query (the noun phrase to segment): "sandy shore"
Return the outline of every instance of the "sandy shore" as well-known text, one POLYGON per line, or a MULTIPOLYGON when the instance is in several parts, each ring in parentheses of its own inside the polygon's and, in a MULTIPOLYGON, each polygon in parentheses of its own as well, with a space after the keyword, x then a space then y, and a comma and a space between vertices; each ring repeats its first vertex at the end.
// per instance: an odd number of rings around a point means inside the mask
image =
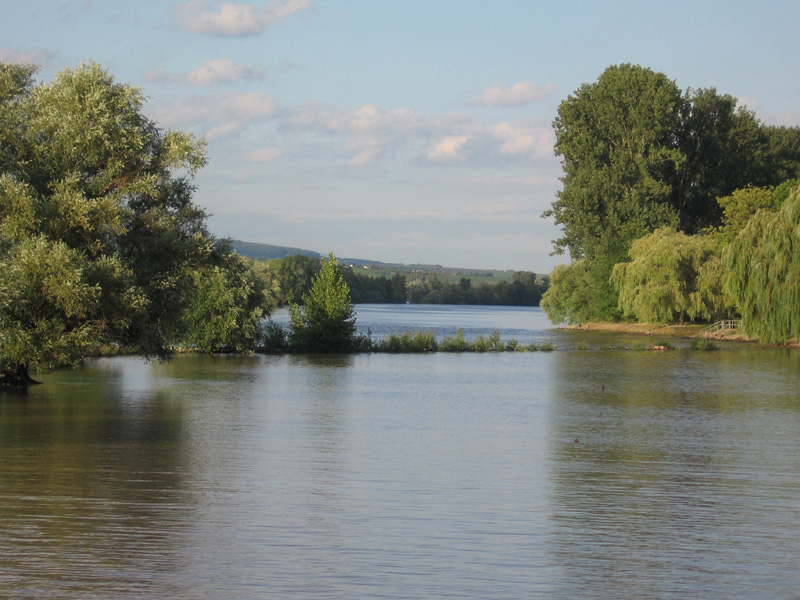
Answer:
POLYGON ((659 336, 683 338, 706 337, 712 339, 731 341, 756 342, 757 340, 749 337, 737 330, 730 330, 722 331, 711 334, 700 334, 706 325, 699 324, 677 325, 670 325, 647 323, 597 322, 591 322, 578 325, 565 326, 564 329, 569 329, 591 331, 599 331, 632 334, 647 336, 659 336))

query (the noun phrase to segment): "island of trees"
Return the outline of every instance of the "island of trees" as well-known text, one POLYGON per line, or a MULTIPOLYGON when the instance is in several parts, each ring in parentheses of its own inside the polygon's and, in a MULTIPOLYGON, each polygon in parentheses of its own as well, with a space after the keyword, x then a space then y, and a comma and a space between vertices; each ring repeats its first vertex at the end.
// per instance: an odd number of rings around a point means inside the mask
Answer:
POLYGON ((746 333, 772 344, 800 336, 800 128, 763 125, 749 109, 738 106, 735 98, 712 89, 682 90, 663 74, 628 63, 606 69, 596 82, 582 86, 560 104, 554 124, 557 140, 555 148, 563 163, 563 186, 547 215, 562 227, 563 236, 555 242, 556 253, 569 252, 571 263, 556 268, 541 305, 554 323, 628 319, 666 323, 741 317, 746 333))
POLYGON ((193 175, 206 164, 205 142, 181 131, 162 130, 143 114, 144 96, 139 89, 115 81, 100 65, 90 62, 59 72, 51 82, 35 82, 36 66, 0 62, 0 383, 30 383, 30 372, 76 363, 86 356, 106 352, 132 351, 148 357, 166 357, 176 346, 201 351, 251 351, 264 347, 316 352, 340 352, 363 348, 366 341, 355 333, 352 302, 438 302, 536 305, 547 287, 547 278, 523 271, 495 285, 475 284, 465 277, 455 284, 433 276, 409 281, 403 274, 370 278, 338 263, 332 254, 326 259, 292 256, 276 261, 253 261, 232 251, 230 240, 216 239, 206 228, 206 213, 193 202, 193 175), (271 307, 289 305, 292 319, 288 332, 264 323, 271 307))

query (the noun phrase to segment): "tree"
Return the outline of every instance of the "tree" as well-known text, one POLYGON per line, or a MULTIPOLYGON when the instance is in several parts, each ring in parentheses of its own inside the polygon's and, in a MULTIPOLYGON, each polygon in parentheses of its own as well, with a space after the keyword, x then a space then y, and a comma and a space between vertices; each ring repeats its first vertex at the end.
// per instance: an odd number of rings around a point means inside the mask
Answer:
POLYGON ((191 176, 205 164, 204 144, 185 133, 161 130, 141 113, 144 101, 140 90, 117 82, 95 62, 59 72, 50 83, 33 85, 34 67, 0 64, 0 264, 4 265, 0 285, 0 362, 3 378, 25 380, 29 369, 72 363, 99 346, 108 343, 138 346, 144 354, 158 355, 181 336, 180 322, 194 286, 193 269, 208 262, 214 242, 205 227, 205 213, 191 202, 191 176))
POLYGON ((745 332, 758 338, 767 343, 782 343, 792 338, 800 339, 800 188, 795 187, 778 212, 763 210, 758 211, 727 247, 723 257, 724 264, 731 271, 727 281, 727 290, 735 302, 742 319, 745 332))
POLYGON ((723 274, 715 240, 708 236, 690 236, 670 228, 662 228, 635 241, 630 250, 630 262, 619 263, 613 268, 612 281, 619 289, 619 306, 623 313, 641 321, 669 323, 679 321, 682 325, 687 316, 690 320, 703 319, 714 319, 729 315, 732 310, 731 303, 723 291, 723 274))
POLYGON ((358 347, 359 339, 357 335, 354 311, 348 287, 337 264, 334 254, 330 253, 327 260, 323 259, 320 271, 314 276, 310 291, 302 296, 303 305, 289 304, 290 324, 289 342, 293 349, 309 352, 328 353, 350 352, 358 347))
POLYGON ((592 263, 587 259, 582 259, 566 265, 559 265, 554 268, 550 277, 550 287, 541 299, 540 306, 553 323, 561 323, 574 324, 586 322, 596 318, 597 311, 596 298, 609 296, 603 291, 599 292, 596 288, 599 278, 592 273, 592 263))
POLYGON ((664 75, 641 67, 627 64, 609 67, 594 84, 585 84, 560 104, 554 126, 556 137, 555 152, 562 157, 563 186, 551 208, 545 215, 555 217, 556 223, 562 225, 564 236, 555 242, 557 252, 569 251, 573 259, 624 258, 630 242, 660 226, 675 224, 678 218, 669 202, 670 187, 666 177, 683 159, 673 146, 674 132, 682 100, 676 84, 664 75))
POLYGON ((187 344, 205 352, 224 350, 242 352, 255 350, 261 338, 261 323, 268 313, 268 301, 265 282, 260 278, 246 260, 224 246, 218 251, 219 257, 214 265, 195 271, 195 290, 190 304, 184 315, 187 333, 186 340, 187 344))
POLYGON ((733 239, 747 224, 752 216, 762 209, 769 210, 776 208, 775 199, 775 191, 771 188, 760 188, 750 186, 734 191, 731 195, 718 198, 717 202, 723 211, 723 218, 720 233, 726 243, 733 239))
POLYGON ((608 68, 594 84, 585 84, 560 104, 554 124, 556 139, 555 151, 562 157, 563 187, 551 209, 545 213, 563 227, 563 237, 555 242, 557 254, 568 249, 573 260, 586 259, 579 271, 596 294, 584 298, 589 302, 588 313, 598 315, 617 304, 613 287, 607 284, 614 264, 625 259, 631 242, 658 227, 677 224, 678 216, 670 201, 669 175, 677 169, 683 157, 673 146, 675 128, 682 102, 680 92, 675 83, 662 74, 634 65, 621 65, 608 68))
POLYGON ((320 271, 320 259, 302 255, 292 255, 281 259, 274 259, 268 262, 269 267, 273 270, 280 291, 278 301, 280 305, 302 302, 302 296, 310 289, 313 276, 320 271))

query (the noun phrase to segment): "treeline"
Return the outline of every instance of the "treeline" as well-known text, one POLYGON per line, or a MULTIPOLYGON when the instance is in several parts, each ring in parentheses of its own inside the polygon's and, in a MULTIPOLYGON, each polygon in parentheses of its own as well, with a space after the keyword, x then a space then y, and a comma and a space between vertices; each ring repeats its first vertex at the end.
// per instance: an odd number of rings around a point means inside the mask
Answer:
MULTIPOLYGON (((343 264, 340 268, 343 278, 349 287, 352 300, 355 304, 371 303, 456 304, 537 306, 549 284, 548 278, 524 271, 513 273, 510 281, 501 281, 494 283, 475 283, 463 276, 457 284, 443 281, 434 274, 414 276, 410 279, 402 273, 396 273, 391 276, 370 276, 343 264)), ((310 289, 313 277, 320 270, 321 260, 312 257, 296 255, 260 263, 260 271, 270 292, 273 305, 282 306, 291 303, 302 303, 302 296, 310 289)))
POLYGON ((737 99, 710 89, 680 91, 665 75, 634 65, 610 66, 595 83, 584 85, 560 104, 555 124, 557 153, 562 157, 563 187, 551 209, 545 213, 563 227, 563 237, 556 242, 556 251, 569 251, 572 263, 555 268, 541 305, 553 322, 631 318, 643 321, 673 322, 707 321, 740 315, 746 332, 768 342, 781 342, 800 335, 800 166, 800 128, 765 126, 747 108, 737 107, 737 99))

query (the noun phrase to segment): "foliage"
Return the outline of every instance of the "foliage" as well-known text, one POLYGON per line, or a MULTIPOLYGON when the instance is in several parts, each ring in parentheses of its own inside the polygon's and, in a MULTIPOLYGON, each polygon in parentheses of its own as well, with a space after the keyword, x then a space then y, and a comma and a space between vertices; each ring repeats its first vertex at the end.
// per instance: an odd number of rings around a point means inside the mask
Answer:
POLYGON ((600 317, 611 318, 616 317, 616 306, 608 304, 600 308, 597 301, 602 298, 611 299, 612 295, 604 289, 611 286, 608 279, 604 278, 605 268, 596 269, 596 263, 584 259, 569 264, 556 266, 551 275, 549 288, 542 298, 541 307, 553 323, 562 323, 573 324, 586 322, 600 317))
POLYGON ((554 124, 556 136, 555 152, 561 156, 564 173, 562 190, 546 215, 555 217, 556 223, 563 226, 565 236, 556 242, 557 251, 569 250, 573 259, 588 258, 592 260, 602 256, 623 258, 630 242, 657 227, 677 223, 677 216, 668 202, 670 190, 666 174, 681 161, 680 153, 672 147, 673 135, 682 100, 677 86, 664 75, 632 64, 608 67, 595 83, 585 84, 560 104, 554 124))
MULTIPOLYGON (((351 299, 354 304, 371 303, 407 303, 537 306, 549 283, 549 279, 527 271, 514 272, 507 280, 477 283, 465 275, 454 281, 448 281, 433 273, 414 273, 410 280, 402 273, 375 269, 363 270, 340 265, 340 270, 350 290, 351 299), (389 274, 374 275, 376 271, 389 274)), ((283 305, 293 302, 301 305, 303 295, 310 289, 313 276, 319 271, 319 260, 303 256, 290 256, 282 259, 274 259, 266 263, 256 262, 257 267, 268 273, 268 286, 275 305, 283 305)))
POLYGON ((406 286, 408 302, 414 304, 452 304, 526 306, 538 306, 544 293, 550 284, 548 279, 527 271, 517 271, 512 274, 511 281, 500 281, 496 283, 484 283, 476 284, 469 278, 463 277, 457 282, 447 283, 434 276, 409 281, 406 286))
POLYGON ((187 133, 161 130, 142 114, 144 97, 139 89, 119 83, 100 66, 91 62, 59 72, 50 83, 34 84, 35 67, 0 63, 0 263, 3 267, 0 300, 0 362, 4 378, 24 378, 28 370, 74 363, 101 344, 136 346, 144 355, 164 355, 168 346, 182 340, 192 318, 183 318, 197 285, 206 285, 201 294, 224 289, 222 271, 215 272, 215 241, 205 228, 206 213, 192 203, 192 175, 205 164, 205 144, 187 133), (212 276, 207 285, 198 270, 212 276))
POLYGON ((707 351, 714 351, 719 350, 719 346, 712 341, 706 338, 700 337, 696 337, 691 339, 690 345, 690 349, 694 350, 707 351))
POLYGON ((303 255, 293 255, 280 259, 275 259, 268 261, 267 265, 276 283, 275 289, 277 305, 283 306, 293 303, 298 304, 303 302, 303 296, 310 290, 314 276, 320 271, 321 263, 319 259, 303 255))
POLYGON ((726 243, 733 239, 745 227, 752 216, 761 209, 770 210, 775 209, 775 193, 771 187, 761 188, 748 186, 741 189, 735 190, 731 195, 718 198, 717 201, 724 214, 721 230, 722 238, 726 243))
POLYGON ((619 290, 619 306, 625 315, 634 317, 641 321, 658 322, 670 322, 701 319, 716 319, 728 315, 732 308, 723 291, 722 270, 714 239, 707 236, 688 236, 671 228, 662 228, 633 242, 630 252, 630 262, 620 263, 613 268, 612 280, 619 290))
POLYGON ((349 352, 357 349, 360 340, 356 333, 355 315, 348 287, 337 264, 335 256, 331 252, 327 260, 323 259, 320 271, 314 276, 310 291, 302 297, 303 305, 289 304, 290 322, 289 342, 292 349, 297 351, 327 353, 349 352))
POLYGON ((22 240, 3 253, 0 263, 0 370, 7 377, 26 381, 28 368, 33 365, 45 368, 76 361, 93 347, 96 332, 104 327, 102 320, 95 317, 100 297, 100 288, 88 280, 87 273, 90 267, 87 260, 78 252, 61 242, 52 242, 43 237, 22 240))
MULTIPOLYGON (((672 227, 689 234, 721 225, 722 211, 716 200, 746 186, 772 186, 798 174, 800 167, 800 128, 768 127, 760 124, 752 112, 736 108, 736 99, 712 89, 688 90, 684 95, 664 74, 629 64, 608 67, 595 83, 585 84, 560 104, 555 122, 556 151, 562 158, 563 186, 550 210, 544 212, 562 226, 563 236, 554 243, 557 254, 568 250, 573 260, 587 260, 579 270, 591 280, 592 293, 584 296, 585 309, 571 308, 572 319, 604 318, 617 303, 614 287, 605 285, 615 264, 625 260, 632 242, 661 227, 672 227)), ((556 290, 550 296, 565 299, 572 294, 556 290)))
POLYGON ((384 276, 374 276, 356 272, 350 267, 341 267, 343 275, 350 289, 352 299, 354 304, 369 303, 405 303, 407 298, 406 277, 399 273, 393 274, 391 278, 384 276))
POLYGON ((767 343, 783 343, 793 337, 800 338, 800 188, 795 188, 784 202, 778 212, 758 211, 725 250, 723 261, 730 272, 727 282, 727 289, 734 300, 742 318, 744 331, 749 335, 757 337, 767 343))
POLYGON ((800 186, 800 179, 788 179, 776 187, 773 193, 773 203, 775 208, 779 209, 794 189, 800 186))
POLYGON ((195 271, 195 290, 190 304, 184 316, 187 331, 186 344, 204 352, 224 350, 241 352, 255 350, 262 335, 261 322, 267 313, 268 305, 264 281, 257 276, 246 259, 223 249, 217 264, 195 271))
MULTIPOLYGON (((488 336, 478 335, 475 340, 465 340, 463 329, 459 328, 456 333, 455 337, 447 337, 438 342, 432 330, 418 331, 408 331, 401 334, 391 334, 373 346, 373 350, 379 352, 402 353, 452 352, 506 352, 535 351, 540 348, 535 345, 523 346, 513 339, 506 342, 501 339, 499 332, 495 330, 488 336)), ((545 344, 542 349, 553 350, 552 344, 545 344)))
POLYGON ((377 344, 375 348, 378 351, 394 353, 419 353, 436 352, 439 348, 435 335, 431 329, 424 331, 407 331, 401 334, 391 334, 377 344))

